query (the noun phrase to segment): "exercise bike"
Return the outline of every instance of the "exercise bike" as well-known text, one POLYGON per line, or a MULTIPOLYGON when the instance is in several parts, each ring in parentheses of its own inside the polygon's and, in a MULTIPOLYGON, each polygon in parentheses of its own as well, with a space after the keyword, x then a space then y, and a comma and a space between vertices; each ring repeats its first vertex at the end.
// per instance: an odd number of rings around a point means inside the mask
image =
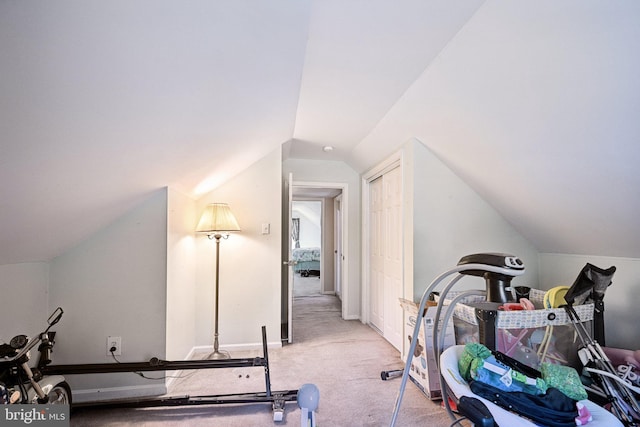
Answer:
POLYGON ((51 327, 59 322, 63 314, 62 308, 58 307, 47 320, 48 327, 42 332, 31 338, 24 335, 16 335, 7 343, 0 344, 0 404, 61 404, 70 405, 72 400, 71 390, 63 375, 43 375, 44 368, 51 363, 51 352, 55 343, 55 332, 50 332, 51 327), (36 346, 39 353, 39 358, 35 367, 30 367, 31 352, 36 346))

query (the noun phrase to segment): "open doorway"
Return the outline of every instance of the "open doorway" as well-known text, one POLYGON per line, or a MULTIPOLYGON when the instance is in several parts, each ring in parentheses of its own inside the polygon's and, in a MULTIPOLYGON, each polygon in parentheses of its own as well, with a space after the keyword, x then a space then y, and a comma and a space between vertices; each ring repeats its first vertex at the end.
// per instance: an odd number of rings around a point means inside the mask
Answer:
POLYGON ((323 283, 326 273, 321 275, 321 255, 323 251, 323 241, 322 237, 323 231, 322 222, 323 200, 310 200, 295 198, 292 202, 291 221, 292 221, 291 234, 292 255, 294 262, 293 286, 294 302, 297 298, 308 297, 315 297, 323 295, 323 283))
POLYGON ((343 318, 344 283, 345 265, 342 234, 345 228, 343 217, 343 200, 347 187, 342 184, 326 184, 331 186, 325 187, 320 183, 306 184, 293 182, 290 177, 291 182, 290 203, 287 222, 290 229, 288 241, 289 250, 287 283, 283 283, 283 296, 288 295, 284 308, 289 314, 283 320, 283 342, 294 343, 292 315, 296 301, 300 302, 300 298, 305 298, 304 306, 308 307, 314 302, 310 298, 319 297, 336 299, 336 303, 340 308, 340 314, 343 318))

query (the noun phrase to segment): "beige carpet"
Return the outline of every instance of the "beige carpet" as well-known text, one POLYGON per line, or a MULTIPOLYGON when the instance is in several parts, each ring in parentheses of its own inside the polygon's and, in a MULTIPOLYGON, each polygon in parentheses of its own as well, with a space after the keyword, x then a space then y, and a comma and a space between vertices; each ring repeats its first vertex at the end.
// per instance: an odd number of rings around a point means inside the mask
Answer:
POLYGON ((293 290, 294 298, 309 296, 316 296, 321 295, 321 281, 319 276, 315 276, 303 277, 299 274, 295 274, 293 280, 293 290))
MULTIPOLYGON (((398 352, 372 329, 358 321, 344 321, 340 319, 339 301, 336 297, 315 295, 296 298, 294 305, 294 343, 279 349, 269 350, 272 391, 295 389, 306 383, 314 383, 320 389, 320 401, 316 416, 318 427, 341 426, 389 426, 400 382, 400 378, 384 381, 380 378, 380 371, 403 368, 398 352)), ((121 426, 125 425, 148 426, 221 426, 228 427, 275 426, 300 426, 300 411, 295 402, 288 402, 285 409, 285 419, 275 424, 269 404, 233 405, 132 409, 83 409, 72 414, 70 426, 121 426)), ((174 382, 170 390, 171 395, 199 395, 265 391, 264 368, 231 368, 192 371, 183 373, 184 377, 174 382)), ((451 422, 439 403, 430 401, 409 381, 405 394, 397 426, 449 426, 451 422)), ((233 358, 262 356, 260 351, 232 354, 233 358)), ((267 330, 268 335, 276 332, 267 330)))

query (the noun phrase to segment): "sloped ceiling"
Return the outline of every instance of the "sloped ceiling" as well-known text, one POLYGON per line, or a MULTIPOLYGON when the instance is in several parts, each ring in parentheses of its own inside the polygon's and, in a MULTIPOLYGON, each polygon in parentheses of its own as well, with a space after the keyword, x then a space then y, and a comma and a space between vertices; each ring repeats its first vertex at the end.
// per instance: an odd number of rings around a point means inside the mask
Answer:
POLYGON ((640 258, 640 173, 636 172, 640 159, 640 49, 640 3, 631 0, 599 2, 577 0, 560 2, 338 0, 226 1, 193 0, 37 1, 0 1, 0 264, 52 259, 119 216, 157 189, 169 185, 196 198, 283 144, 288 157, 343 160, 362 173, 413 137, 420 140, 491 203, 541 251, 640 258), (335 147, 330 154, 320 150, 325 144, 335 147))

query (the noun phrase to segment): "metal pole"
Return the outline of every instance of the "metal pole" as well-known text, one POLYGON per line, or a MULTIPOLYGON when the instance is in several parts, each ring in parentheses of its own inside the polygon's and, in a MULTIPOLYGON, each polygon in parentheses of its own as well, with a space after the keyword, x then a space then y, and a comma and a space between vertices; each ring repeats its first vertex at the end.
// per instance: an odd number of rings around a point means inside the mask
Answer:
POLYGON ((225 353, 219 351, 218 327, 219 309, 219 262, 220 244, 221 234, 215 234, 214 237, 216 241, 216 253, 215 276, 215 303, 214 326, 214 350, 208 358, 215 359, 227 359, 230 357, 229 354, 225 353))
POLYGON ((267 343, 266 330, 266 326, 262 326, 262 332, 263 352, 263 356, 265 363, 264 367, 265 371, 266 395, 267 397, 271 397, 270 368, 269 370, 268 353, 267 343))

